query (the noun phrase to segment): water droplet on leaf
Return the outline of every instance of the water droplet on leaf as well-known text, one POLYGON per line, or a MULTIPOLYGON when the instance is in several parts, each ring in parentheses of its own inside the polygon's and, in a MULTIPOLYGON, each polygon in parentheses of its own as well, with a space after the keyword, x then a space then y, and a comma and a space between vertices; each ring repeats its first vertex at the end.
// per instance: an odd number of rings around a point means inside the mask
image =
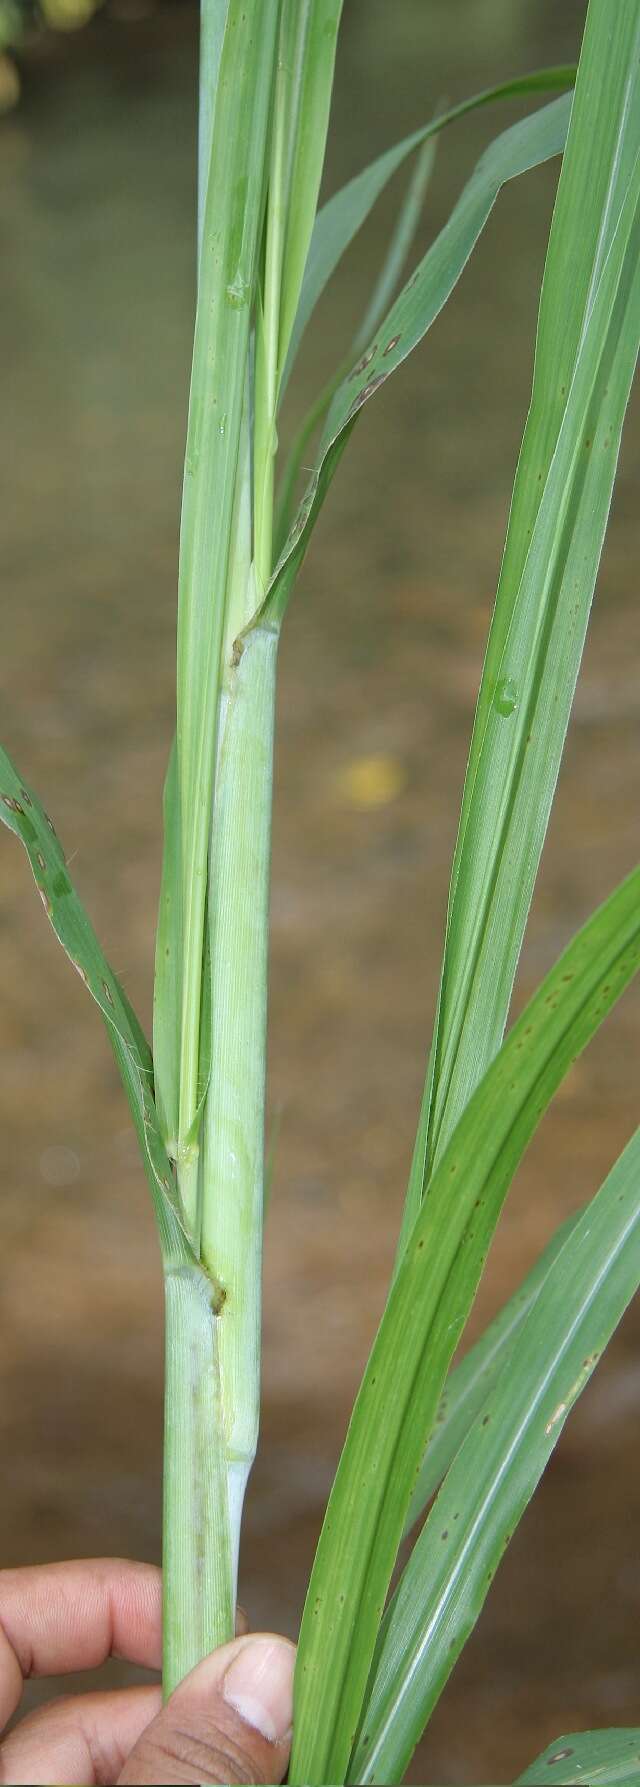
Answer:
POLYGON ((516 709, 518 700, 518 691, 515 682, 510 677, 500 678, 497 685, 494 698, 494 704, 497 712, 503 717, 510 717, 516 709))
POLYGON ((226 293, 227 299, 230 305, 235 308, 240 308, 248 303, 249 295, 249 284, 238 269, 233 280, 226 288, 226 293))

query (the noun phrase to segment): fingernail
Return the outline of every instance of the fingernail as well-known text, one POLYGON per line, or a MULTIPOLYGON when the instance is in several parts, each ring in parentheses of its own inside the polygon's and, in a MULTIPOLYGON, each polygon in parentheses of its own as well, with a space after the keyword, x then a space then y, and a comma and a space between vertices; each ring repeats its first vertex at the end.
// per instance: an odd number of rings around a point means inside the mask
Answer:
POLYGON ((224 1678, 223 1693, 225 1701, 234 1708, 243 1720, 272 1742, 281 1741, 288 1735, 292 1725, 293 1677, 296 1650, 288 1641, 275 1638, 254 1638, 245 1644, 231 1663, 224 1678))

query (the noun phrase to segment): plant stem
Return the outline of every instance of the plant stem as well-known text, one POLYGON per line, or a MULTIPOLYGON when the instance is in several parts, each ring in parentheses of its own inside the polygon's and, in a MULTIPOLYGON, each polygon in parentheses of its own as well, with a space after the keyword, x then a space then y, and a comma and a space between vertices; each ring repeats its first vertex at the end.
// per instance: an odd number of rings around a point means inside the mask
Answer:
POLYGON ((210 1651, 233 1636, 235 1589, 230 1541, 225 1461, 223 1451, 218 1341, 219 1321, 213 1287, 199 1267, 165 1262, 165 1426, 163 1528, 163 1690, 166 1698, 189 1670, 210 1651))
POLYGON ((263 173, 270 118, 278 11, 269 0, 255 0, 251 8, 230 0, 213 112, 210 165, 215 169, 215 189, 209 179, 204 214, 181 524, 179 579, 177 729, 183 857, 183 943, 178 1158, 180 1190, 186 1219, 197 1251, 199 1235, 198 1182, 198 1077, 208 841, 216 748, 219 677, 251 312, 262 211, 263 173))
MULTIPOLYGON (((258 835, 262 824, 260 788, 265 779, 270 804, 272 696, 267 700, 266 754, 251 746, 252 704, 246 701, 247 676, 233 642, 256 608, 251 550, 250 331, 280 2, 203 0, 201 69, 199 279, 180 544, 177 761, 182 865, 181 1016, 177 1163, 180 1194, 193 1249, 192 1261, 165 1256, 166 1358, 164 1525, 164 1690, 167 1695, 202 1657, 233 1635, 239 1531, 244 1490, 256 1442, 259 1383, 258 1356, 245 1343, 259 1323, 266 954, 249 948, 237 1005, 228 1007, 231 1066, 240 1055, 245 1080, 234 1090, 241 1118, 248 1100, 247 1136, 252 1168, 251 1208, 226 1171, 223 1093, 228 1084, 225 962, 218 959, 229 948, 224 919, 229 918, 233 967, 236 929, 245 950, 247 907, 266 905, 269 823, 254 886, 251 860, 233 838, 235 808, 242 814, 241 839, 253 836, 253 801, 258 796, 258 835), (210 984, 218 1006, 212 1075, 212 1114, 200 1147, 204 1081, 201 1023, 210 984), (232 1199, 231 1227, 249 1223, 255 1241, 240 1264, 217 1219, 232 1199), (210 970, 204 948, 205 912, 210 944, 210 970)), ((245 654, 248 666, 260 659, 260 642, 245 654)), ((266 912, 257 925, 266 952, 266 912)))
POLYGON ((201 1245, 202 1263, 223 1288, 224 1306, 218 1323, 222 1416, 227 1458, 231 1547, 237 1553, 244 1490, 256 1449, 259 1417, 261 1291, 269 878, 272 792, 272 746, 278 633, 260 626, 238 641, 229 674, 222 716, 211 839, 209 898, 212 1028, 214 1069, 206 1098, 203 1125, 203 1195, 201 1245))

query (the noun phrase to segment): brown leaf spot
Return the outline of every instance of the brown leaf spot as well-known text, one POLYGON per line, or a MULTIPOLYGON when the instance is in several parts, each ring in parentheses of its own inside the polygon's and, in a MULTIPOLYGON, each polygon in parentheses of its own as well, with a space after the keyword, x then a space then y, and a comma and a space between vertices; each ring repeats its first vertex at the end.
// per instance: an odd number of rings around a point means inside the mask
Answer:
POLYGON ((355 366, 349 376, 352 379, 360 375, 367 367, 373 359, 377 350, 377 342, 364 354, 355 366))
POLYGON ((386 374, 380 373, 375 376, 364 388, 360 394, 361 401, 363 402, 367 400, 381 384, 385 380, 386 374))

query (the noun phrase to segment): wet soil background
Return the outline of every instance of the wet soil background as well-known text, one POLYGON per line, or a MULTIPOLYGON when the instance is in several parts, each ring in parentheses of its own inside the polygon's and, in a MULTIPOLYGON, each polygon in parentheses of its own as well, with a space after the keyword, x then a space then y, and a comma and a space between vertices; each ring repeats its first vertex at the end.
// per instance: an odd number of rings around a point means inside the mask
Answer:
MULTIPOLYGON (((355 1388, 383 1305, 410 1154, 435 998, 446 892, 467 745, 530 378, 537 293, 556 174, 548 167, 506 191, 454 299, 422 349, 360 421, 309 555, 282 645, 274 830, 269 1105, 281 1119, 266 1247, 263 1441, 249 1496, 240 1587, 253 1623, 296 1631, 313 1551, 355 1388)), ((159 864, 161 787, 172 728, 177 530, 193 303, 195 7, 181 0, 152 10, 122 4, 79 36, 33 46, 24 59, 23 104, 0 125, 2 373, 1 486, 1 737, 54 816, 100 939, 148 1022, 159 864)), ((4 1564, 107 1552, 159 1559, 162 1396, 162 1291, 151 1213, 124 1102, 99 1021, 45 925, 23 861, 7 835, 0 841, 1 1375, 1 1527, 4 1564)), ((411 1769, 410 1780, 507 1782, 553 1736, 581 1726, 638 1723, 640 1318, 632 1309, 561 1440, 411 1769)), ((638 645, 636 492, 640 443, 637 408, 627 429, 613 517, 558 794, 516 992, 519 1005, 583 918, 637 857, 638 645)), ((393 0, 353 0, 346 8, 327 181, 328 191, 435 107, 525 66, 572 56, 579 37, 581 5, 491 0, 393 0)), ((518 1174, 472 1319, 475 1334, 518 1281, 560 1220, 594 1191, 637 1122, 638 993, 630 992, 567 1081, 518 1174)), ((369 290, 398 201, 390 192, 324 302, 303 359, 292 416, 343 350, 369 290)), ((440 226, 482 146, 513 111, 470 119, 443 140, 425 215, 424 242, 440 226)), ((115 1665, 92 1680, 136 1675, 115 1665)))

